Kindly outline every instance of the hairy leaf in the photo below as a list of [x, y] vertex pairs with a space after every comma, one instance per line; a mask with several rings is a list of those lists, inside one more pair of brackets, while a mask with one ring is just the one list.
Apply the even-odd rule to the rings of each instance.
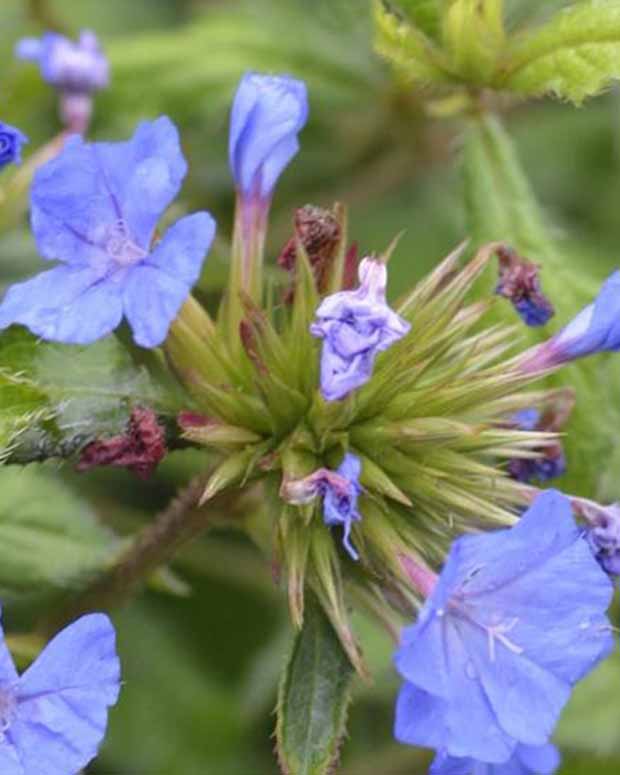
[[498, 85], [528, 95], [539, 95], [550, 93], [578, 104], [588, 97], [598, 93], [614, 78], [620, 77], [620, 4], [615, 0], [589, 0], [559, 12], [547, 23], [514, 39], [507, 52], [507, 74], [500, 77]]
[[15, 463], [68, 455], [100, 435], [117, 433], [124, 428], [132, 406], [143, 405], [165, 414], [174, 414], [178, 408], [176, 397], [168, 394], [155, 386], [145, 368], [136, 366], [129, 355], [116, 338], [110, 337], [87, 347], [68, 346], [41, 342], [22, 328], [12, 328], [0, 336], [0, 459], [8, 458]]
[[340, 745], [344, 733], [353, 669], [329, 621], [314, 597], [307, 596], [303, 628], [296, 637], [292, 653], [283, 675], [279, 691], [277, 731], [278, 756], [284, 775], [326, 775], [331, 772], [338, 757]]

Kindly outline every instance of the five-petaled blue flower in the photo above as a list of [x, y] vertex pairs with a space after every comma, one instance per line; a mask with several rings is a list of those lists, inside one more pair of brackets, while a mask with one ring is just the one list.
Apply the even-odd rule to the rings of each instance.
[[115, 631], [108, 617], [102, 614], [92, 614], [83, 617], [68, 626], [53, 639], [29, 668], [19, 677], [0, 631], [0, 774], [5, 775], [75, 775], [95, 757], [106, 730], [108, 708], [116, 703], [120, 688], [120, 665], [115, 649]]
[[321, 391], [325, 399], [330, 401], [341, 399], [371, 379], [375, 359], [378, 353], [385, 350], [410, 331], [410, 324], [387, 306], [385, 295], [387, 280], [387, 268], [383, 262], [367, 257], [360, 264], [359, 271], [360, 286], [355, 291], [341, 291], [325, 298], [316, 311], [317, 321], [309, 328], [313, 336], [323, 339], [321, 362]]
[[28, 142], [28, 138], [19, 130], [0, 121], [0, 169], [12, 163], [21, 163], [21, 151], [22, 145]]
[[250, 72], [244, 75], [237, 89], [232, 108], [229, 141], [229, 153], [230, 165], [237, 189], [247, 198], [269, 200], [276, 183], [282, 172], [299, 150], [298, 134], [306, 123], [308, 114], [308, 102], [306, 85], [301, 81], [282, 75], [266, 75]]
[[167, 117], [141, 124], [129, 142], [87, 144], [78, 136], [70, 137], [60, 155], [36, 171], [31, 198], [31, 226], [41, 255], [47, 260], [58, 259], [63, 264], [10, 288], [0, 306], [0, 329], [19, 322], [44, 339], [73, 344], [88, 344], [112, 332], [126, 315], [137, 344], [151, 348], [163, 343], [170, 325], [199, 276], [203, 261], [215, 234], [215, 223], [208, 213], [202, 212], [184, 217], [167, 230], [158, 244], [151, 246], [157, 222], [178, 192], [186, 171], [186, 163], [181, 151], [177, 129]]
[[552, 775], [560, 765], [560, 756], [558, 751], [551, 743], [543, 746], [536, 747], [521, 745], [517, 746], [513, 755], [507, 762], [500, 764], [491, 764], [466, 758], [457, 758], [442, 754], [438, 754], [431, 767], [429, 775]]
[[433, 748], [445, 756], [471, 759], [488, 764], [506, 764], [522, 746], [546, 746], [573, 685], [614, 648], [611, 628], [605, 613], [612, 598], [612, 584], [593, 557], [585, 538], [573, 519], [569, 500], [555, 490], [543, 492], [514, 527], [488, 534], [464, 536], [454, 542], [442, 572], [415, 625], [406, 629], [394, 662], [405, 681], [397, 700], [395, 734], [401, 742]]
[[101, 49], [96, 35], [91, 31], [83, 30], [77, 43], [57, 33], [47, 32], [40, 38], [25, 38], [18, 42], [15, 52], [19, 58], [34, 61], [39, 64], [43, 79], [58, 90], [77, 93], [90, 93], [107, 87], [109, 83], [109, 65], [107, 59]]
[[354, 560], [358, 560], [358, 554], [352, 545], [350, 539], [350, 534], [353, 522], [360, 521], [362, 517], [357, 510], [357, 501], [362, 489], [359, 483], [359, 479], [361, 471], [361, 463], [358, 457], [351, 453], [347, 453], [335, 473], [338, 477], [326, 478], [322, 480], [321, 489], [323, 496], [323, 516], [325, 525], [343, 525], [343, 544], [347, 552]]

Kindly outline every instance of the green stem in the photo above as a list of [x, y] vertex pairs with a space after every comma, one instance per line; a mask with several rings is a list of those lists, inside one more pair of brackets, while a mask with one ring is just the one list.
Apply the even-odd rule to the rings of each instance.
[[209, 476], [201, 474], [193, 479], [188, 486], [177, 494], [166, 508], [155, 517], [153, 521], [137, 534], [133, 542], [109, 571], [97, 579], [65, 608], [59, 617], [54, 617], [42, 625], [44, 629], [56, 630], [60, 624], [64, 624], [89, 611], [96, 610], [108, 610], [122, 605], [131, 599], [154, 571], [172, 560], [179, 548], [207, 530], [211, 523], [212, 509], [196, 508]]

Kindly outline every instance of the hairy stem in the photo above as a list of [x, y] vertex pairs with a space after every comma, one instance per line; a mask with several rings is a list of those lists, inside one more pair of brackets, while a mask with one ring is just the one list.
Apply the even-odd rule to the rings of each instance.
[[86, 612], [94, 610], [108, 610], [122, 605], [131, 599], [152, 573], [159, 567], [171, 561], [180, 547], [203, 533], [211, 525], [211, 518], [214, 512], [212, 508], [197, 508], [209, 475], [200, 474], [175, 496], [166, 508], [155, 517], [153, 521], [139, 532], [131, 545], [109, 570], [81, 593], [57, 616], [43, 623], [43, 629], [52, 630]]

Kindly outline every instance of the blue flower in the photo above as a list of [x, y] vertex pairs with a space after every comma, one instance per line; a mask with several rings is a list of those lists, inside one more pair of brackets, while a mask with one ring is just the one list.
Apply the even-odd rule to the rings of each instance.
[[370, 380], [377, 354], [387, 349], [409, 332], [411, 325], [387, 306], [385, 295], [387, 280], [387, 270], [385, 264], [372, 258], [366, 258], [360, 263], [359, 272], [360, 287], [353, 291], [341, 291], [325, 298], [316, 311], [317, 320], [310, 328], [312, 335], [324, 339], [321, 358], [321, 391], [325, 399], [330, 401], [341, 399]]
[[497, 251], [500, 269], [500, 277], [496, 289], [496, 293], [510, 300], [523, 321], [529, 326], [540, 326], [546, 324], [554, 314], [554, 307], [542, 292], [539, 277], [539, 266], [521, 257], [513, 250], [502, 245]]
[[438, 754], [431, 767], [429, 775], [551, 775], [558, 769], [560, 762], [559, 753], [554, 745], [548, 744], [543, 746], [535, 747], [521, 745], [517, 746], [513, 755], [507, 762], [500, 764], [489, 764], [471, 759], [450, 757], [445, 754]]
[[0, 122], [0, 169], [12, 163], [21, 163], [21, 151], [22, 145], [28, 142], [28, 138], [19, 130], [7, 124]]
[[44, 80], [59, 90], [77, 93], [90, 93], [107, 87], [109, 83], [109, 64], [99, 45], [98, 39], [94, 33], [86, 30], [81, 32], [78, 42], [76, 43], [59, 34], [48, 32], [40, 38], [25, 38], [18, 42], [15, 52], [19, 58], [38, 62]]
[[[507, 469], [510, 476], [515, 480], [526, 483], [534, 481], [544, 482], [562, 475], [566, 472], [566, 460], [561, 443], [558, 441], [553, 443], [549, 443], [537, 450], [539, 456], [535, 458], [512, 458], [508, 463]], [[516, 413], [512, 419], [512, 423], [524, 431], [541, 431], [550, 429], [541, 425], [541, 414], [537, 409], [529, 408]]]
[[36, 660], [22, 675], [18, 675], [0, 630], [0, 772], [4, 775], [71, 775], [80, 771], [96, 756], [106, 731], [108, 708], [116, 703], [120, 688], [120, 665], [115, 649], [115, 632], [110, 620], [104, 614], [91, 614], [81, 618], [64, 629], [49, 643]]
[[519, 367], [527, 372], [551, 368], [582, 357], [605, 351], [620, 351], [620, 271], [615, 271], [604, 283], [595, 301], [586, 307], [563, 329], [549, 340], [527, 352]]
[[602, 507], [595, 508], [588, 514], [589, 522], [586, 535], [591, 548], [596, 558], [605, 571], [611, 575], [620, 576], [620, 504], [614, 504], [606, 508]]
[[39, 251], [46, 260], [58, 259], [63, 264], [10, 288], [0, 306], [0, 329], [19, 322], [44, 339], [73, 344], [88, 344], [114, 331], [124, 314], [133, 330], [136, 343], [147, 348], [162, 344], [170, 325], [197, 279], [215, 232], [214, 220], [206, 211], [181, 218], [154, 247], [150, 247], [158, 220], [178, 192], [187, 169], [176, 128], [166, 116], [155, 121], [142, 123], [129, 142], [88, 144], [76, 135], [68, 140], [62, 153], [36, 172], [31, 195], [31, 223]]
[[405, 681], [397, 700], [395, 734], [401, 742], [433, 748], [447, 756], [472, 759], [489, 764], [506, 764], [522, 745], [536, 747], [546, 745], [574, 685], [614, 648], [611, 628], [605, 614], [612, 597], [612, 583], [599, 567], [572, 516], [569, 500], [555, 490], [543, 492], [514, 527], [488, 534], [462, 537], [454, 542], [442, 572], [415, 625], [406, 629], [394, 662]]
[[320, 485], [323, 496], [323, 513], [324, 523], [329, 526], [342, 525], [344, 529], [343, 536], [343, 544], [346, 550], [354, 560], [358, 560], [358, 554], [350, 542], [350, 533], [353, 522], [360, 521], [362, 517], [357, 510], [357, 501], [362, 489], [359, 483], [359, 478], [361, 471], [361, 463], [358, 457], [348, 452], [343, 461], [336, 471], [336, 477], [323, 477]]
[[306, 123], [308, 114], [307, 88], [303, 82], [284, 75], [274, 76], [249, 72], [244, 75], [238, 87], [232, 107], [229, 146], [230, 165], [237, 189], [246, 197], [255, 197], [262, 200], [269, 199], [280, 175], [299, 150], [298, 134]]

